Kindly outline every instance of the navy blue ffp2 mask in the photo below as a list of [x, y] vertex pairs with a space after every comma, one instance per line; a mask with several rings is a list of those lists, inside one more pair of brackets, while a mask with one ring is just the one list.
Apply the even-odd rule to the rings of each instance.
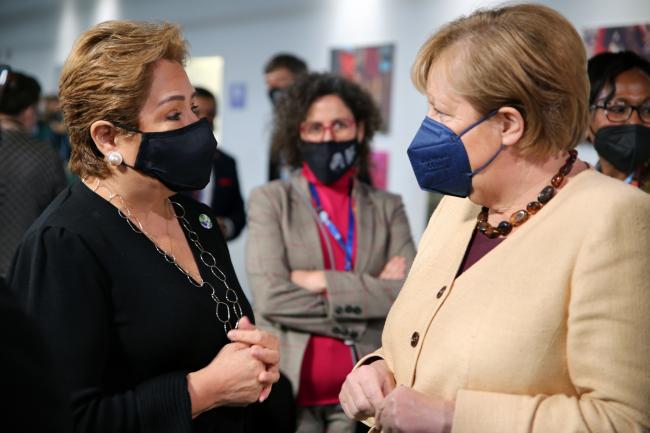
[[472, 185], [472, 177], [485, 169], [498, 155], [504, 148], [503, 144], [499, 149], [487, 162], [472, 172], [466, 149], [461, 139], [463, 135], [476, 126], [494, 115], [497, 111], [492, 111], [466, 128], [458, 135], [442, 123], [436, 121], [427, 116], [424, 120], [408, 148], [407, 153], [420, 188], [426, 191], [439, 192], [443, 194], [461, 197], [467, 197], [471, 193]]

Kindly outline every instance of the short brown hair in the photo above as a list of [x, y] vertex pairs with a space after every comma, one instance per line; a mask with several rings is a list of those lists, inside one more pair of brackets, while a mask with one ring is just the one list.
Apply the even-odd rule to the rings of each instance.
[[588, 123], [588, 104], [589, 86], [585, 48], [577, 31], [565, 18], [553, 9], [540, 5], [522, 4], [491, 9], [483, 9], [449, 23], [439, 30], [420, 49], [412, 69], [412, 80], [418, 89], [425, 94], [428, 75], [432, 64], [442, 56], [454, 59], [449, 66], [454, 69], [450, 76], [452, 89], [483, 115], [507, 105], [516, 108], [525, 120], [524, 135], [517, 145], [521, 154], [526, 156], [545, 157], [557, 152], [575, 147], [583, 137]]
[[105, 179], [110, 173], [101, 153], [96, 147], [90, 135], [90, 126], [97, 120], [107, 120], [132, 128], [138, 128], [138, 115], [150, 90], [152, 66], [157, 60], [166, 59], [183, 64], [187, 54], [187, 46], [177, 25], [166, 23], [159, 24], [125, 21], [108, 21], [99, 24], [84, 33], [76, 42], [63, 67], [59, 85], [61, 107], [69, 133], [72, 150], [70, 161], [70, 169], [81, 177], [94, 176]]

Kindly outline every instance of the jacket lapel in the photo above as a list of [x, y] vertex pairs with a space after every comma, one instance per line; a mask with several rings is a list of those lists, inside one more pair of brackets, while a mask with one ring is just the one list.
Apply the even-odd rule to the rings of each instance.
[[373, 235], [375, 228], [375, 209], [373, 201], [369, 197], [368, 187], [357, 180], [354, 180], [353, 197], [356, 208], [355, 221], [355, 232], [357, 247], [355, 265], [355, 269], [366, 269], [371, 255], [373, 244]]
[[291, 208], [293, 215], [290, 217], [295, 221], [299, 221], [299, 224], [293, 224], [291, 238], [294, 239], [296, 244], [302, 244], [310, 250], [309, 256], [313, 258], [312, 263], [315, 269], [324, 269], [324, 258], [319, 235], [320, 225], [318, 221], [318, 217], [312, 205], [307, 181], [299, 172], [292, 176], [290, 180], [292, 189], [291, 200]]

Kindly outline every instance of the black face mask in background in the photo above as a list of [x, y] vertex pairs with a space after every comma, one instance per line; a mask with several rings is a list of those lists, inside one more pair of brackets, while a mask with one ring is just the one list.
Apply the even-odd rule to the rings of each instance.
[[276, 106], [277, 105], [279, 100], [284, 96], [285, 92], [286, 91], [282, 88], [272, 87], [273, 88], [269, 88], [268, 93], [269, 98], [272, 104], [272, 105]]
[[347, 172], [349, 168], [353, 166], [357, 158], [357, 150], [359, 146], [358, 140], [354, 139], [342, 142], [331, 141], [323, 142], [312, 142], [300, 141], [300, 147], [303, 158], [316, 177], [323, 183], [327, 185], [332, 184]]
[[639, 167], [650, 162], [650, 128], [642, 125], [617, 125], [604, 127], [598, 130], [595, 136], [594, 143], [595, 148], [599, 155], [610, 163], [617, 169], [627, 174]]
[[217, 145], [209, 122], [203, 118], [196, 122], [178, 129], [160, 132], [144, 132], [136, 130], [131, 130], [141, 134], [141, 142], [137, 157], [133, 166], [127, 166], [149, 176], [156, 178], [171, 190], [176, 192], [200, 190], [204, 188], [209, 182], [213, 160]]

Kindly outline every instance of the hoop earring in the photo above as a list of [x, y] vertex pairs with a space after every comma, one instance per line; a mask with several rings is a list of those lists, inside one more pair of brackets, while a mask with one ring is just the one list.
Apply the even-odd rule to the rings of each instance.
[[112, 151], [108, 153], [107, 157], [108, 161], [111, 165], [118, 166], [122, 164], [123, 160], [123, 156], [119, 152], [115, 151]]

